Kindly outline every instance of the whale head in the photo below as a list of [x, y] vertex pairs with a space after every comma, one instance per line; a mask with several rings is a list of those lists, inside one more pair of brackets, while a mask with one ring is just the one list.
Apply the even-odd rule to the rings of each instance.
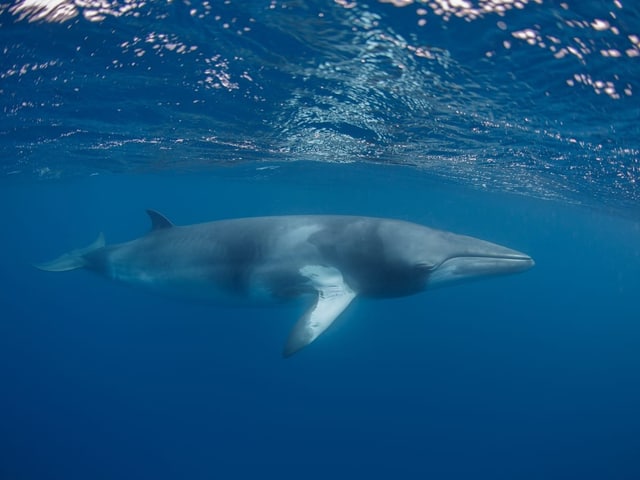
[[396, 258], [400, 257], [404, 264], [413, 266], [424, 274], [424, 287], [432, 288], [484, 277], [519, 273], [527, 270], [534, 266], [535, 262], [529, 255], [491, 242], [472, 237], [420, 226], [400, 237], [403, 241], [397, 242], [398, 236], [393, 248]]
[[426, 235], [427, 253], [421, 260], [419, 264], [427, 273], [427, 286], [431, 288], [474, 279], [482, 277], [513, 274], [525, 271], [534, 266], [535, 262], [529, 255], [497, 244], [472, 237], [442, 232], [445, 235], [437, 234]]

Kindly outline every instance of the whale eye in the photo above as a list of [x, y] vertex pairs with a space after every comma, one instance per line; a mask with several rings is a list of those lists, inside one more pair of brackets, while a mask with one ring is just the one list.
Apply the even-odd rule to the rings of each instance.
[[415, 269], [426, 272], [430, 272], [436, 269], [438, 265], [437, 265], [430, 263], [419, 263], [414, 266]]

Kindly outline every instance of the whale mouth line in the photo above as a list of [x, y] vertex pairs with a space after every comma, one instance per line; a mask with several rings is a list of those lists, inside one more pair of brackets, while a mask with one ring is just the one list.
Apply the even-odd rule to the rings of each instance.
[[518, 261], [529, 262], [533, 264], [535, 263], [533, 259], [529, 256], [525, 254], [499, 254], [477, 255], [457, 255], [449, 257], [442, 262], [443, 263], [450, 260], [457, 259], [476, 259], [480, 260], [484, 259], [489, 260], [495, 260]]
[[529, 256], [525, 254], [513, 253], [515, 254], [474, 255], [456, 255], [446, 258], [439, 263], [435, 264], [421, 264], [420, 267], [430, 271], [436, 270], [448, 262], [463, 261], [471, 261], [475, 260], [479, 262], [488, 262], [495, 261], [507, 263], [518, 264], [529, 267], [529, 268], [535, 266], [535, 261]]
[[450, 257], [442, 261], [439, 265], [435, 267], [435, 270], [452, 268], [461, 274], [466, 273], [479, 272], [497, 274], [528, 270], [535, 265], [534, 260], [526, 254], [514, 253], [512, 254], [467, 255], [459, 255]]
[[438, 264], [428, 267], [428, 282], [430, 287], [448, 284], [490, 276], [499, 276], [523, 272], [533, 267], [535, 263], [532, 258], [525, 254], [515, 253], [495, 253], [497, 254], [457, 255], [448, 257]]
[[516, 265], [532, 267], [535, 265], [535, 261], [529, 256], [525, 254], [515, 254], [500, 254], [478, 255], [458, 255], [449, 257], [441, 262], [439, 266], [451, 261], [467, 261], [471, 262], [476, 261], [480, 263], [485, 262], [493, 262]]

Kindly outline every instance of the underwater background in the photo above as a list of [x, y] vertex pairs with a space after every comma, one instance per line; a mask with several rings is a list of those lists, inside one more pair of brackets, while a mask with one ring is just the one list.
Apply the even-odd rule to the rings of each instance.
[[[343, 478], [520, 479], [640, 479], [640, 5], [632, 1], [462, 0], [208, 1], [24, 0], [0, 3], [0, 219], [0, 480], [92, 479]], [[164, 297], [109, 281], [82, 270], [57, 274], [38, 271], [32, 265], [88, 244], [104, 231], [108, 244], [132, 239], [148, 232], [147, 208], [157, 209], [178, 225], [245, 216], [318, 213], [349, 214], [399, 218], [500, 243], [533, 256], [537, 266], [525, 273], [442, 288], [409, 297], [377, 301], [358, 299], [317, 342], [288, 360], [281, 357], [282, 344], [305, 305], [296, 304], [264, 308], [233, 308]]]

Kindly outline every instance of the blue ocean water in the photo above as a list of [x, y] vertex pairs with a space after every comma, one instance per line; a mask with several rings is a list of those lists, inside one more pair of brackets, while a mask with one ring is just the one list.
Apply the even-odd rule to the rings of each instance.
[[[515, 0], [259, 1], [124, 1], [25, 0], [0, 4], [0, 213], [4, 221], [0, 281], [0, 479], [243, 478], [640, 479], [640, 319], [637, 300], [640, 283], [640, 123], [640, 8], [629, 0], [564, 2]], [[281, 359], [281, 346], [304, 305], [235, 309], [158, 296], [79, 271], [55, 274], [36, 270], [31, 265], [90, 243], [102, 230], [110, 244], [134, 238], [148, 232], [147, 207], [161, 211], [178, 225], [243, 216], [313, 213], [355, 214], [399, 218], [490, 240], [533, 255], [536, 268], [516, 276], [490, 279], [398, 299], [356, 302], [318, 341], [290, 359]]]

